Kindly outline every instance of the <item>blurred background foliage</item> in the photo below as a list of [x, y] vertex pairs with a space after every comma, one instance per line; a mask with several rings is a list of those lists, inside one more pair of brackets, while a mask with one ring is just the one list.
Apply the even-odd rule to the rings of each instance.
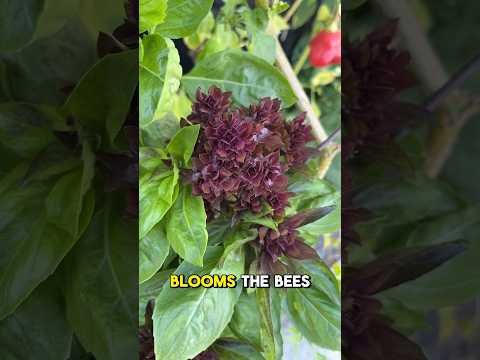
[[[468, 248], [465, 253], [418, 279], [381, 294], [385, 313], [394, 319], [395, 328], [405, 334], [410, 335], [421, 345], [429, 359], [477, 359], [480, 352], [480, 276], [478, 262], [480, 251], [480, 215], [478, 204], [480, 197], [480, 141], [480, 116], [476, 115], [469, 121], [460, 133], [457, 141], [437, 180], [427, 180], [417, 174], [423, 172], [417, 170], [404, 185], [395, 185], [390, 192], [377, 188], [365, 195], [362, 201], [383, 212], [384, 216], [360, 227], [360, 232], [368, 237], [368, 243], [352, 254], [352, 260], [360, 263], [371, 256], [404, 246], [437, 243], [450, 240], [461, 239], [468, 241]], [[480, 11], [480, 1], [439, 0], [407, 0], [443, 65], [452, 74], [479, 52], [478, 15]], [[345, 11], [342, 17], [344, 32], [350, 40], [360, 39], [374, 29], [385, 23], [386, 18], [375, 1], [353, 1], [343, 1]], [[432, 123], [426, 122], [399, 139], [407, 152], [412, 163], [421, 164], [426, 160], [427, 134]], [[476, 98], [480, 95], [480, 73], [472, 75], [461, 90], [461, 94]], [[404, 99], [421, 105], [428, 95], [420, 83], [416, 87], [403, 94]], [[395, 46], [403, 47], [400, 34], [395, 41]], [[434, 117], [433, 124], [439, 119]], [[406, 213], [401, 213], [402, 206]]]

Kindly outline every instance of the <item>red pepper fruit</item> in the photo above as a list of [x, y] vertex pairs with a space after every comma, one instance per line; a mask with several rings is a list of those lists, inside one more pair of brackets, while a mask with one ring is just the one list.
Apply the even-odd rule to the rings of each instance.
[[321, 31], [310, 41], [310, 50], [309, 59], [311, 64], [315, 67], [323, 67], [334, 64], [341, 64], [341, 32], [339, 31], [334, 32], [328, 31]]

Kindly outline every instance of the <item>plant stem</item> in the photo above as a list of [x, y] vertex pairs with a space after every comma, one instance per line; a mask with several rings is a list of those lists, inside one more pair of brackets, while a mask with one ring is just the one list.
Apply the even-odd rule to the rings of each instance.
[[[461, 130], [468, 118], [472, 116], [470, 111], [466, 111], [462, 114], [454, 111], [456, 99], [455, 93], [452, 91], [464, 81], [463, 75], [456, 79], [449, 86], [449, 77], [447, 72], [429, 41], [428, 36], [421, 27], [415, 15], [406, 0], [373, 0], [387, 16], [399, 19], [399, 32], [411, 56], [418, 77], [424, 85], [426, 91], [435, 93], [427, 101], [427, 107], [437, 110], [438, 120], [430, 131], [430, 136], [427, 148], [427, 158], [425, 164], [425, 170], [428, 176], [434, 178], [439, 175], [444, 165], [450, 156]], [[475, 60], [467, 66], [466, 74], [479, 66]], [[441, 102], [442, 106], [437, 107]]]
[[276, 54], [276, 59], [279, 67], [286, 77], [298, 99], [297, 105], [301, 110], [306, 112], [306, 116], [312, 127], [315, 136], [320, 143], [327, 139], [327, 135], [321, 123], [315, 114], [312, 106], [304, 90], [302, 85], [298, 79], [279, 41], [277, 41]]
[[287, 22], [288, 24], [289, 21], [298, 9], [300, 6], [303, 0], [296, 0], [288, 10], [284, 18], [285, 22]]
[[319, 145], [318, 150], [321, 150], [327, 147], [334, 139], [339, 133], [340, 135], [341, 128], [339, 127], [332, 133], [328, 136], [326, 140], [325, 140]]
[[341, 151], [340, 146], [339, 144], [332, 144], [327, 147], [326, 147], [322, 150], [321, 159], [319, 166], [319, 168], [318, 175], [320, 179], [324, 178], [328, 172], [332, 163], [332, 162], [337, 154]]
[[473, 58], [451, 77], [451, 79], [444, 84], [441, 88], [436, 91], [425, 101], [424, 105], [427, 110], [432, 111], [434, 110], [447, 98], [457, 89], [464, 84], [465, 81], [480, 70], [480, 54], [478, 54]]
[[309, 46], [306, 46], [303, 51], [300, 57], [296, 63], [294, 67], [294, 73], [298, 75], [303, 67], [303, 66], [308, 58], [310, 50]]

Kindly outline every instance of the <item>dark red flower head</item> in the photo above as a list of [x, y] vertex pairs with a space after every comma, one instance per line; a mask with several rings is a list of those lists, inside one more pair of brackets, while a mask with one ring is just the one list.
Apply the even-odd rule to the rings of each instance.
[[199, 88], [196, 94], [196, 102], [193, 103], [192, 108], [192, 113], [188, 116], [187, 120], [192, 123], [197, 124], [208, 125], [210, 121], [216, 121], [219, 116], [221, 116], [229, 110], [231, 103], [230, 97], [232, 93], [228, 92], [223, 92], [217, 87], [213, 86], [209, 88], [208, 94], [203, 93]]
[[201, 132], [194, 152], [190, 177], [193, 187], [193, 194], [203, 196], [210, 213], [218, 211], [225, 206], [237, 212], [249, 210], [255, 213], [260, 212], [265, 205], [271, 206], [275, 218], [282, 217], [290, 195], [287, 190], [288, 180], [285, 174], [291, 166], [302, 166], [311, 154], [305, 144], [313, 139], [310, 127], [304, 123], [304, 115], [300, 115], [291, 123], [287, 122], [280, 111], [281, 103], [278, 99], [265, 98], [247, 108], [231, 108], [230, 93], [222, 92], [218, 87], [211, 87], [207, 94], [197, 90], [197, 100], [192, 107], [192, 113], [187, 120], [201, 125]]
[[260, 268], [262, 272], [271, 273], [275, 273], [281, 270], [282, 265], [276, 262], [280, 256], [286, 256], [292, 258], [301, 260], [318, 258], [317, 252], [303, 241], [300, 237], [297, 228], [317, 220], [329, 214], [333, 210], [332, 206], [304, 211], [293, 216], [287, 219], [278, 226], [278, 230], [271, 229], [263, 226], [259, 228], [258, 244], [256, 245], [261, 249], [260, 262]]

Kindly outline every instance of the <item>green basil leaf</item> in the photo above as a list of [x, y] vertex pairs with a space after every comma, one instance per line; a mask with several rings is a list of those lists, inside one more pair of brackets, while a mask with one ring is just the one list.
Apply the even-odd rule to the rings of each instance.
[[238, 104], [248, 106], [263, 97], [268, 97], [279, 98], [282, 102], [283, 107], [288, 107], [292, 105], [296, 102], [296, 98], [289, 84], [280, 71], [266, 61], [246, 52], [238, 50], [226, 50], [207, 57], [198, 63], [190, 73], [183, 77], [182, 82], [187, 94], [193, 99], [196, 91], [199, 87], [205, 91], [211, 86], [215, 85], [221, 88], [225, 91], [231, 91], [233, 100]]
[[276, 48], [277, 44], [276, 39], [272, 36], [261, 31], [257, 31], [252, 34], [252, 39], [250, 44], [248, 48], [249, 52], [263, 59], [270, 64], [272, 64], [275, 62], [276, 54]]
[[415, 227], [408, 237], [408, 245], [413, 246], [444, 243], [455, 240], [462, 239], [468, 241], [467, 250], [430, 272], [412, 281], [402, 284], [395, 288], [385, 291], [382, 295], [397, 299], [413, 309], [427, 310], [455, 305], [460, 303], [464, 303], [475, 297], [479, 293], [480, 285], [480, 270], [477, 264], [480, 254], [480, 245], [477, 240], [480, 227], [480, 211], [478, 207], [471, 206], [463, 209], [420, 222]]
[[295, 262], [299, 272], [310, 275], [312, 282], [311, 288], [292, 288], [287, 290], [287, 301], [289, 312], [295, 324], [304, 336], [310, 341], [324, 348], [334, 350], [340, 350], [341, 330], [340, 326], [341, 322], [340, 295], [337, 286], [337, 282], [333, 274], [325, 275], [327, 270], [322, 262], [318, 261], [312, 262]]
[[242, 221], [246, 223], [257, 224], [265, 226], [271, 229], [276, 230], [278, 229], [278, 225], [275, 220], [273, 220], [269, 215], [261, 217], [258, 215], [254, 214], [250, 212], [246, 212], [241, 218], [241, 222]]
[[171, 246], [182, 258], [191, 263], [200, 266], [203, 264], [203, 257], [207, 248], [208, 236], [206, 228], [206, 214], [202, 197], [192, 195], [191, 185], [186, 186], [182, 186], [177, 199], [172, 207], [167, 220], [167, 237]]
[[180, 128], [180, 123], [179, 118], [176, 117], [174, 113], [169, 112], [162, 117], [150, 123], [146, 126], [141, 129], [142, 139], [142, 144], [147, 146], [158, 147], [166, 147], [166, 146]]
[[[0, 93], [6, 92], [6, 99], [24, 102], [59, 106], [63, 105], [66, 97], [63, 87], [58, 84], [76, 84], [84, 74], [94, 63], [96, 58], [95, 43], [98, 33], [98, 27], [93, 38], [80, 19], [74, 16], [59, 30], [46, 37], [38, 38], [21, 49], [11, 53], [4, 53], [0, 50], [0, 62], [4, 65], [5, 73], [2, 77], [2, 85]], [[49, 2], [60, 2], [47, 0]]]
[[187, 36], [193, 33], [211, 9], [214, 0], [168, 0], [167, 14], [164, 21], [156, 27], [156, 32], [168, 38], [179, 38]]
[[[155, 308], [153, 316], [155, 345], [155, 353], [157, 358], [167, 360], [186, 360], [192, 358], [209, 347], [221, 334], [231, 319], [235, 305], [242, 289], [238, 285], [237, 288], [176, 288], [164, 287], [155, 302]], [[223, 267], [214, 267], [210, 274], [234, 274], [238, 276], [244, 272], [244, 256], [243, 249], [239, 248], [236, 252], [231, 253], [224, 262]], [[176, 273], [181, 274], [190, 267], [187, 263], [186, 267], [180, 267]], [[197, 274], [202, 270], [198, 269], [194, 270]]]
[[259, 310], [255, 296], [255, 294], [248, 294], [243, 291], [235, 307], [235, 310], [230, 323], [229, 322], [229, 327], [235, 335], [237, 337], [241, 340], [246, 342], [256, 349], [261, 351], [262, 347], [262, 343], [259, 328], [260, 330], [260, 315]]
[[214, 352], [216, 353], [220, 360], [264, 360], [264, 358], [258, 351], [246, 344], [238, 342], [230, 341], [220, 341], [215, 343], [213, 347]]
[[169, 252], [169, 244], [166, 235], [164, 222], [159, 222], [147, 234], [147, 235], [140, 239], [139, 250], [139, 283], [142, 283], [151, 278], [162, 266]]
[[289, 180], [288, 191], [295, 193], [289, 200], [290, 205], [287, 209], [286, 214], [288, 216], [293, 215], [303, 210], [315, 208], [319, 208], [335, 204], [340, 197], [339, 193], [331, 183], [325, 180], [317, 179], [306, 179], [300, 176], [295, 176]]
[[275, 345], [276, 355], [276, 360], [283, 360], [283, 349], [282, 324], [282, 295], [280, 289], [270, 288], [270, 302], [272, 322], [272, 327]]
[[122, 126], [130, 108], [130, 104], [138, 82], [138, 52], [133, 50], [105, 56], [84, 76], [68, 98], [63, 110], [66, 114], [71, 115], [87, 128], [103, 134], [109, 144], [113, 143]]
[[215, 53], [228, 49], [239, 49], [243, 46], [241, 40], [238, 35], [233, 29], [231, 25], [227, 24], [222, 24], [220, 23], [216, 25], [215, 32], [211, 38], [207, 41], [198, 55], [196, 61], [200, 61], [206, 57]]
[[78, 238], [85, 228], [93, 213], [94, 201], [93, 191], [89, 192], [94, 175], [95, 160], [95, 156], [88, 142], [85, 142], [83, 146], [83, 156], [84, 164], [83, 169], [71, 172], [61, 177], [56, 183], [46, 199], [46, 208], [48, 220], [55, 224], [60, 228], [70, 233], [73, 237]]
[[273, 328], [273, 324], [271, 308], [270, 292], [270, 288], [257, 288], [255, 292], [257, 302], [260, 316], [260, 335], [263, 351], [264, 356], [266, 360], [274, 360], [277, 358], [276, 351], [275, 337]]
[[17, 359], [28, 360], [41, 359], [62, 360], [69, 357], [72, 338], [72, 331], [64, 315], [63, 297], [60, 288], [56, 286], [55, 279], [49, 279], [41, 284], [15, 312], [0, 322], [0, 347], [3, 360], [13, 360]]
[[317, 244], [322, 234], [327, 234], [335, 232], [340, 230], [341, 222], [341, 207], [337, 204], [336, 208], [327, 215], [313, 222], [298, 228], [298, 232], [300, 237], [304, 239], [306, 243], [313, 245]]
[[148, 30], [152, 29], [157, 25], [162, 23], [165, 19], [166, 14], [169, 0], [140, 0], [139, 5], [139, 9], [140, 13], [139, 18], [140, 22], [139, 27], [139, 32], [142, 33]]
[[6, 0], [2, 0], [0, 4], [2, 10], [0, 14], [0, 51], [13, 51], [24, 46], [32, 40], [37, 26], [38, 21], [44, 7], [45, 0], [12, 1]]
[[223, 263], [224, 259], [232, 252], [243, 246], [245, 244], [251, 241], [256, 239], [258, 235], [257, 229], [238, 229], [228, 234], [225, 243], [225, 248], [224, 253], [220, 259], [220, 263]]
[[340, 290], [338, 282], [334, 274], [324, 262], [320, 260], [306, 260], [298, 261], [300, 260], [289, 259], [289, 263], [293, 265], [296, 274], [309, 274], [312, 284], [326, 294], [330, 301], [336, 304], [340, 305], [340, 298], [339, 296]]
[[198, 136], [200, 128], [199, 124], [195, 125], [184, 127], [179, 130], [171, 140], [167, 146], [167, 151], [171, 154], [173, 158], [179, 161], [183, 162], [184, 166], [188, 164], [192, 155]]
[[85, 233], [65, 260], [66, 277], [69, 281], [65, 285], [66, 309], [67, 318], [83, 347], [98, 359], [132, 359], [138, 357], [138, 340], [131, 334], [136, 334], [138, 330], [137, 316], [138, 298], [138, 273], [132, 270], [138, 266], [138, 258], [130, 255], [138, 253], [138, 222], [124, 219], [123, 212], [125, 198], [114, 198], [109, 195], [106, 200], [106, 204], [96, 212]]
[[[29, 171], [28, 165], [22, 164], [13, 170], [0, 181], [0, 195], [2, 199], [0, 210], [2, 217], [0, 224], [0, 236], [4, 241], [4, 245], [7, 250], [0, 253], [0, 311], [0, 320], [11, 313], [31, 292], [39, 283], [47, 278], [56, 268], [62, 259], [67, 254], [83, 231], [93, 212], [94, 200], [93, 192], [89, 190], [89, 184], [82, 185], [85, 176], [89, 177], [90, 170], [86, 164], [83, 170], [64, 175], [56, 186], [51, 178], [35, 181], [28, 177]], [[71, 200], [64, 218], [59, 217], [58, 211], [64, 209], [63, 204], [59, 202], [62, 195]], [[68, 182], [69, 188], [63, 185]], [[61, 207], [55, 209], [54, 205]]]
[[[296, 29], [302, 26], [313, 16], [314, 16], [318, 5], [318, 2], [315, 0], [304, 0], [302, 2], [292, 18], [292, 29]], [[327, 5], [325, 5], [325, 9], [328, 11], [329, 9]], [[335, 2], [338, 0], [334, 0]]]
[[186, 45], [191, 49], [196, 49], [202, 45], [204, 41], [210, 38], [212, 34], [211, 34], [215, 26], [215, 20], [213, 15], [210, 10], [208, 13], [199, 25], [196, 31], [189, 36], [183, 39]]
[[355, 198], [356, 203], [372, 211], [384, 214], [390, 224], [405, 224], [446, 213], [456, 209], [459, 204], [459, 200], [452, 190], [446, 185], [437, 181], [423, 177], [416, 177], [407, 181], [379, 182], [362, 192]]
[[140, 64], [139, 77], [140, 105], [140, 127], [145, 127], [152, 123], [155, 119], [159, 119], [168, 113], [171, 109], [173, 105], [173, 97], [179, 87], [182, 73], [178, 51], [172, 41], [157, 34], [152, 34], [147, 36], [142, 40], [143, 56]]
[[173, 270], [166, 270], [157, 273], [152, 277], [139, 285], [139, 325], [142, 326], [145, 322], [145, 315], [146, 307], [149, 301], [156, 299], [160, 292], [163, 286], [169, 279], [169, 277]]
[[149, 175], [142, 177], [140, 181], [139, 192], [140, 223], [139, 236], [141, 238], [145, 237], [153, 228], [165, 215], [175, 201], [175, 190], [178, 186], [179, 173], [178, 168], [174, 167], [173, 170], [169, 170], [168, 172], [150, 176]]
[[232, 224], [230, 219], [219, 217], [218, 219], [213, 219], [207, 223], [208, 241], [209, 245], [216, 245], [220, 243], [223, 243], [229, 231], [232, 230]]
[[54, 135], [51, 130], [52, 124], [52, 120], [47, 113], [37, 106], [17, 103], [6, 103], [0, 105], [0, 143], [12, 151], [18, 156], [24, 158], [31, 158], [36, 155], [49, 144], [55, 141]]

